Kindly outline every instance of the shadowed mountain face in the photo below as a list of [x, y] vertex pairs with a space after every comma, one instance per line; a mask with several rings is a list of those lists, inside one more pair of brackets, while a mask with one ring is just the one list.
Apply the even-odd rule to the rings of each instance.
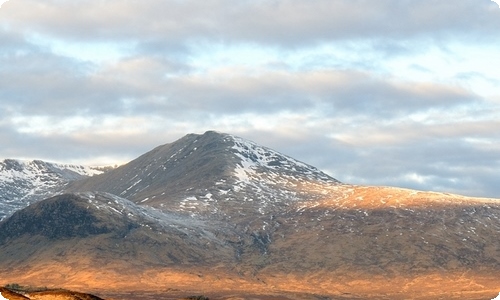
[[[364, 298], [382, 299], [434, 299], [486, 299], [495, 297], [500, 286], [496, 275], [500, 270], [500, 201], [495, 199], [481, 199], [445, 194], [384, 187], [366, 187], [343, 184], [314, 168], [272, 150], [230, 135], [208, 132], [202, 135], [189, 135], [173, 143], [158, 147], [126, 165], [106, 173], [72, 183], [63, 194], [32, 205], [0, 223], [0, 269], [8, 269], [10, 278], [30, 280], [37, 284], [58, 281], [76, 287], [84, 287], [140, 290], [169, 288], [211, 291], [297, 292], [335, 299]], [[104, 274], [94, 281], [94, 273]]]
[[38, 235], [52, 239], [62, 239], [76, 237], [85, 237], [91, 235], [107, 233], [114, 229], [102, 224], [102, 218], [98, 219], [96, 215], [91, 213], [88, 209], [86, 203], [81, 203], [81, 199], [75, 195], [64, 195], [49, 199], [35, 204], [26, 209], [17, 212], [6, 222], [2, 224], [2, 229], [0, 232], [0, 241], [4, 243], [9, 243], [8, 238], [15, 238], [24, 235]]
[[[34, 204], [18, 212], [0, 224], [0, 262], [10, 266], [34, 263], [40, 258], [58, 261], [78, 261], [81, 257], [103, 265], [111, 264], [115, 261], [128, 261], [133, 265], [144, 267], [152, 265], [159, 266], [173, 264], [203, 264], [214, 261], [212, 253], [216, 252], [222, 258], [226, 256], [233, 257], [233, 249], [224, 245], [215, 237], [213, 232], [217, 232], [218, 224], [199, 221], [195, 219], [187, 219], [174, 213], [162, 212], [149, 207], [141, 207], [125, 199], [107, 193], [83, 193], [79, 194], [63, 194]], [[32, 244], [33, 247], [21, 247], [23, 243]]]

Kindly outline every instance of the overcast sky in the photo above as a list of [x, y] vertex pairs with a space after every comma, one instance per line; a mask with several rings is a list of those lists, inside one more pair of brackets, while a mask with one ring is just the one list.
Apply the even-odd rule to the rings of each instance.
[[217, 130], [246, 138], [313, 165], [346, 183], [392, 186], [500, 198], [500, 7], [491, 0], [180, 0], [4, 0], [0, 10], [0, 158], [39, 159], [50, 161], [99, 165], [122, 164], [159, 145], [172, 142], [186, 134]]

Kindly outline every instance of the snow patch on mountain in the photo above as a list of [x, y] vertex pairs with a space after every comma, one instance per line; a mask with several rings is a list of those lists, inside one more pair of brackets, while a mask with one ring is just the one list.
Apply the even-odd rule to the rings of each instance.
[[176, 230], [188, 235], [196, 233], [201, 235], [206, 238], [214, 239], [213, 234], [209, 232], [206, 224], [199, 219], [186, 217], [185, 215], [179, 215], [172, 212], [167, 212], [159, 210], [149, 206], [138, 205], [126, 199], [109, 193], [101, 192], [82, 192], [75, 194], [87, 200], [89, 204], [99, 210], [105, 211], [111, 214], [118, 214], [122, 216], [135, 221], [144, 227], [155, 228], [163, 231]]
[[86, 177], [100, 174], [104, 172], [103, 168], [68, 164], [61, 164], [46, 162], [39, 160], [28, 161], [24, 160], [6, 159], [0, 162], [0, 221], [15, 211], [25, 207], [34, 202], [50, 196], [59, 190], [69, 182]]
[[[241, 159], [241, 160], [234, 172], [239, 181], [248, 183], [250, 179], [256, 177], [259, 170], [264, 171], [286, 171], [290, 176], [298, 179], [316, 181], [321, 181], [327, 183], [338, 183], [338, 181], [322, 172], [316, 168], [273, 150], [256, 144], [256, 143], [234, 136], [230, 136], [234, 143], [233, 149], [235, 150], [235, 155]], [[273, 179], [268, 181], [274, 182]], [[276, 174], [272, 172], [270, 174]]]
[[[238, 207], [239, 214], [243, 215], [255, 213], [266, 214], [274, 212], [290, 206], [291, 204], [304, 201], [309, 202], [322, 198], [330, 191], [325, 191], [326, 187], [337, 187], [340, 182], [314, 167], [266, 147], [261, 146], [251, 141], [228, 134], [217, 134], [216, 138], [220, 138], [215, 147], [221, 146], [219, 157], [225, 156], [228, 163], [233, 168], [229, 171], [232, 177], [218, 178], [211, 186], [192, 186], [186, 189], [182, 198], [175, 201], [169, 200], [170, 209], [193, 216], [216, 215], [220, 217], [228, 215], [227, 209], [232, 206]], [[186, 149], [183, 145], [180, 149]]]

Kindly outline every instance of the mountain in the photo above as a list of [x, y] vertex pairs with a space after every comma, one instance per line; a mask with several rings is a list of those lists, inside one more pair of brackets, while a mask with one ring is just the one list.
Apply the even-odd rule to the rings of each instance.
[[106, 168], [90, 167], [75, 165], [50, 163], [39, 160], [25, 161], [10, 159], [6, 159], [0, 162], [0, 220], [10, 215], [15, 211], [25, 207], [31, 203], [48, 197], [60, 190], [69, 182], [102, 173], [106, 170]]
[[339, 181], [313, 167], [270, 149], [228, 134], [209, 131], [201, 135], [190, 134], [173, 143], [160, 146], [125, 165], [104, 174], [71, 183], [65, 190], [70, 192], [81, 191], [101, 191], [111, 193], [138, 203], [165, 210], [214, 218], [232, 217], [236, 208], [241, 215], [266, 215], [281, 211], [291, 204], [300, 201], [316, 199], [323, 196], [322, 187], [326, 185], [338, 185]]
[[498, 277], [500, 270], [500, 199], [486, 199], [386, 187], [357, 186], [342, 183], [313, 167], [270, 149], [231, 135], [213, 132], [200, 135], [190, 134], [175, 142], [158, 147], [125, 165], [105, 173], [71, 182], [57, 195], [24, 208], [0, 223], [0, 282], [10, 280], [36, 285], [55, 285], [73, 289], [97, 291], [114, 299], [146, 299], [145, 291], [151, 295], [151, 299], [172, 298], [174, 294], [206, 294], [216, 299], [258, 298], [289, 299], [492, 299], [500, 292]]

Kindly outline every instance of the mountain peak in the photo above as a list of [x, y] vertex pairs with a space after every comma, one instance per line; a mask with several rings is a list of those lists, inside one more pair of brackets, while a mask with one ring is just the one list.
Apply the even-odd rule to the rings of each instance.
[[[230, 201], [240, 209], [248, 213], [265, 213], [292, 202], [313, 199], [321, 196], [319, 191], [314, 191], [313, 184], [340, 184], [337, 180], [322, 172], [316, 168], [273, 150], [237, 136], [213, 131], [208, 131], [203, 134], [189, 134], [174, 142], [159, 146], [125, 165], [102, 175], [73, 183], [67, 191], [83, 191], [94, 190], [112, 193], [139, 203], [143, 203], [160, 208], [193, 214], [225, 214], [225, 202]], [[309, 186], [308, 193], [303, 192], [303, 186]]]

